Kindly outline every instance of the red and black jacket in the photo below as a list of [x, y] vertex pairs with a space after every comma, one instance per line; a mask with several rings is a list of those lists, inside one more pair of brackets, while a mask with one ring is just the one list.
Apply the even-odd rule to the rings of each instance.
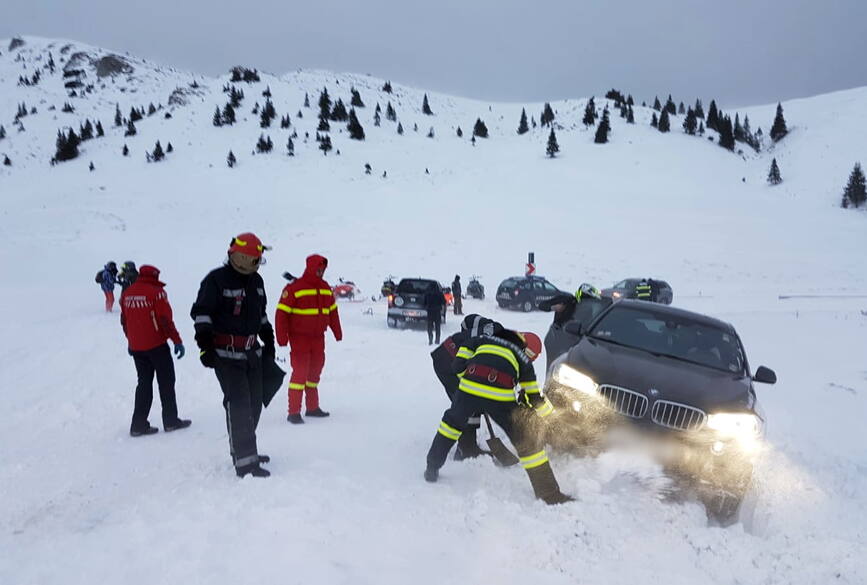
[[165, 284], [159, 281], [159, 270], [152, 266], [144, 265], [140, 270], [137, 280], [123, 291], [120, 301], [121, 311], [121, 324], [128, 341], [129, 351], [147, 351], [162, 345], [170, 338], [174, 344], [181, 344], [182, 340], [173, 322], [173, 313], [164, 289]]

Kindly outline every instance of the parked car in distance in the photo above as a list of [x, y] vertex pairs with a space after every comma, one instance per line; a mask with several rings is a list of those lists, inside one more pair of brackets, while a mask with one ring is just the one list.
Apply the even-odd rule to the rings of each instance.
[[500, 308], [509, 308], [518, 309], [528, 312], [538, 309], [539, 303], [560, 294], [568, 294], [559, 289], [542, 276], [517, 276], [505, 279], [500, 284], [497, 290], [496, 299]]
[[[397, 285], [393, 293], [387, 296], [388, 307], [387, 318], [387, 324], [389, 328], [403, 327], [415, 323], [425, 323], [427, 319], [427, 311], [425, 307], [425, 296], [433, 291], [442, 295], [442, 285], [434, 279], [416, 278], [404, 278]], [[446, 317], [446, 306], [444, 302], [443, 307], [442, 322], [445, 323]]]
[[[615, 300], [636, 298], [636, 288], [641, 281], [645, 279], [639, 278], [628, 278], [620, 281], [608, 288], [602, 289], [601, 294]], [[646, 279], [652, 282], [658, 287], [656, 302], [667, 305], [671, 304], [673, 300], [673, 291], [670, 285], [665, 281], [657, 279]]]

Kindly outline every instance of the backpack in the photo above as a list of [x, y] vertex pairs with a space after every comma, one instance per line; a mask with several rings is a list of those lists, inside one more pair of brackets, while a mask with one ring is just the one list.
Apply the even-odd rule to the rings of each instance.
[[95, 278], [96, 283], [101, 285], [102, 284], [104, 269], [97, 271]]

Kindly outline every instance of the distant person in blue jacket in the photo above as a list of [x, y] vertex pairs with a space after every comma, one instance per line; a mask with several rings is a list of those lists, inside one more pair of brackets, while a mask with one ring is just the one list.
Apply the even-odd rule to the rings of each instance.
[[117, 282], [117, 278], [118, 270], [115, 262], [111, 261], [105, 265], [103, 270], [97, 273], [96, 277], [96, 281], [100, 286], [105, 296], [105, 312], [112, 312], [115, 299], [114, 296], [114, 289]]

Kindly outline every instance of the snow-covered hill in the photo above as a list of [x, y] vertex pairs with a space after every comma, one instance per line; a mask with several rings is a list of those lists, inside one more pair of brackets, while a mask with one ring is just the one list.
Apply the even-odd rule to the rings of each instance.
[[[381, 92], [384, 79], [308, 70], [236, 85], [246, 93], [234, 127], [213, 127], [213, 109], [225, 105], [227, 77], [213, 79], [150, 64], [136, 58], [65, 41], [27, 38], [20, 48], [0, 41], [0, 122], [8, 132], [0, 147], [14, 165], [0, 168], [1, 316], [4, 332], [0, 347], [0, 583], [154, 582], [431, 583], [451, 578], [506, 583], [864, 583], [867, 579], [867, 452], [863, 449], [867, 388], [864, 354], [867, 296], [864, 215], [836, 207], [851, 164], [865, 157], [867, 88], [783, 103], [792, 133], [769, 151], [742, 157], [679, 131], [681, 116], [672, 118], [672, 134], [662, 135], [649, 126], [651, 110], [636, 107], [636, 126], [627, 125], [613, 110], [611, 144], [597, 146], [580, 121], [586, 98], [555, 103], [561, 156], [545, 159], [546, 128], [515, 134], [522, 107], [537, 119], [543, 104], [490, 104], [427, 92], [435, 116], [421, 114], [423, 91], [394, 84], [394, 94]], [[540, 272], [567, 290], [586, 280], [603, 286], [630, 275], [660, 276], [673, 284], [676, 304], [731, 321], [743, 337], [752, 364], [775, 367], [781, 382], [758, 390], [769, 419], [769, 450], [758, 480], [756, 521], [726, 529], [709, 527], [698, 502], [664, 503], [667, 481], [655, 465], [629, 453], [614, 453], [589, 461], [557, 455], [552, 461], [563, 488], [580, 501], [551, 510], [534, 501], [521, 471], [496, 469], [487, 462], [448, 463], [437, 486], [422, 482], [423, 459], [446, 401], [430, 367], [424, 334], [387, 330], [381, 303], [343, 304], [346, 340], [330, 346], [321, 395], [332, 419], [288, 428], [282, 395], [263, 416], [258, 437], [274, 474], [268, 481], [237, 481], [230, 469], [220, 397], [214, 377], [190, 355], [177, 364], [180, 413], [195, 420], [189, 431], [134, 440], [127, 435], [135, 376], [115, 315], [104, 316], [93, 273], [109, 259], [155, 264], [162, 269], [181, 335], [193, 346], [188, 310], [203, 274], [220, 263], [230, 236], [252, 229], [274, 248], [262, 272], [272, 301], [279, 294], [284, 269], [296, 272], [311, 251], [330, 257], [328, 279], [351, 278], [372, 295], [387, 274], [450, 278], [480, 273], [490, 295], [501, 279], [520, 272], [528, 251], [535, 251]], [[349, 105], [350, 87], [358, 89], [367, 107], [358, 110], [367, 140], [351, 141], [343, 125], [332, 122], [333, 153], [323, 157], [315, 142], [316, 98], [323, 87]], [[87, 120], [101, 119], [107, 136], [83, 143], [79, 159], [50, 166], [57, 130]], [[549, 316], [500, 311], [492, 301], [467, 302], [467, 309], [493, 315], [509, 325], [545, 333]], [[131, 138], [113, 124], [114, 112], [152, 104], [163, 108], [140, 122]], [[92, 92], [70, 99], [62, 72], [72, 58]], [[269, 85], [278, 117], [265, 131], [251, 111]], [[57, 66], [34, 86], [17, 86], [18, 78], [46, 64], [50, 51]], [[165, 161], [149, 165], [144, 156], [158, 140], [175, 148]], [[742, 110], [767, 131], [776, 105]], [[764, 182], [771, 156], [778, 159], [785, 183], [772, 189]], [[251, 154], [263, 131], [274, 139], [274, 153]], [[475, 119], [486, 121], [491, 137], [469, 142]], [[23, 133], [11, 122], [21, 102], [38, 112], [22, 118]], [[389, 100], [395, 108], [405, 135], [383, 115]], [[791, 293], [837, 295], [829, 298], [778, 299]], [[285, 143], [295, 131], [295, 157], [286, 156]], [[372, 124], [376, 103], [384, 109], [380, 128]], [[230, 148], [240, 163], [231, 170], [224, 162]], [[284, 114], [292, 114], [292, 128], [278, 128]]]

